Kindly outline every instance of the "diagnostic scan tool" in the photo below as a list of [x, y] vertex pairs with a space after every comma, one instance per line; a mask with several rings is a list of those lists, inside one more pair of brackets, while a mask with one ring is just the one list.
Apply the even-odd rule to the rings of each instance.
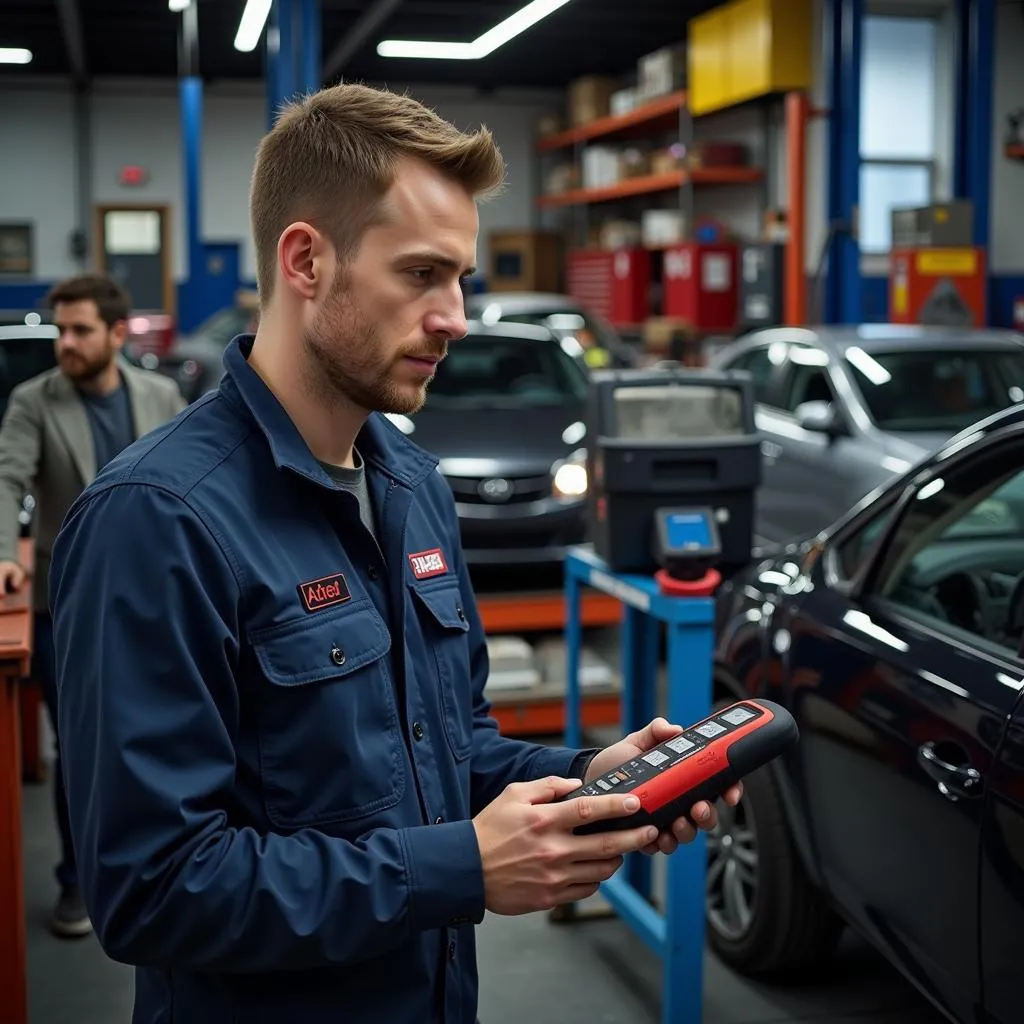
[[664, 831], [677, 819], [687, 817], [694, 804], [704, 800], [713, 802], [729, 788], [794, 745], [799, 737], [798, 727], [789, 712], [774, 702], [762, 699], [747, 699], [726, 707], [644, 754], [611, 770], [561, 799], [567, 800], [616, 792], [629, 792], [639, 798], [641, 806], [633, 815], [613, 819], [596, 821], [575, 828], [577, 835], [627, 829], [652, 824]]

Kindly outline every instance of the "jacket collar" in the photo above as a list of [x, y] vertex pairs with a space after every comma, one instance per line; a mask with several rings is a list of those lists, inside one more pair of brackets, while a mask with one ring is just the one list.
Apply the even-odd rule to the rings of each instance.
[[[255, 336], [249, 334], [236, 337], [226, 349], [223, 361], [225, 372], [219, 390], [230, 402], [246, 411], [266, 438], [277, 468], [290, 470], [316, 483], [334, 489], [336, 486], [313, 455], [284, 408], [263, 380], [247, 362]], [[437, 469], [438, 460], [410, 441], [382, 414], [372, 413], [357, 437], [356, 445], [366, 461], [407, 487], [415, 487]]]

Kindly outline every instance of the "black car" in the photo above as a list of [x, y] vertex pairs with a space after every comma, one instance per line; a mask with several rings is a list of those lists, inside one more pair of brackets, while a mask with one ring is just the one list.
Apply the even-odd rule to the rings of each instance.
[[586, 371], [563, 349], [563, 342], [546, 328], [516, 323], [486, 324], [471, 320], [467, 337], [452, 343], [428, 389], [426, 405], [413, 417], [391, 417], [417, 444], [439, 457], [439, 468], [453, 490], [467, 562], [471, 565], [523, 565], [561, 562], [565, 547], [584, 540], [587, 484], [584, 417], [588, 383]]
[[721, 590], [715, 677], [718, 700], [760, 694], [790, 708], [802, 734], [795, 752], [749, 777], [745, 799], [709, 839], [708, 939], [722, 959], [746, 973], [776, 972], [818, 964], [834, 950], [845, 922], [862, 933], [953, 1021], [1010, 1024], [1021, 1020], [1019, 972], [1024, 944], [1024, 500], [1024, 406], [1015, 406], [960, 434], [913, 470], [870, 496], [829, 531], [762, 559]]

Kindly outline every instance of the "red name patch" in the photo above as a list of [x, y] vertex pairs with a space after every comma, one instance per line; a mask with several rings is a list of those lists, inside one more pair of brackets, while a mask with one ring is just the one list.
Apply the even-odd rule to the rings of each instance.
[[314, 612], [330, 606], [348, 601], [351, 597], [344, 575], [339, 573], [297, 585], [300, 597], [307, 612]]
[[436, 548], [408, 555], [410, 563], [415, 578], [421, 580], [448, 573], [448, 568], [441, 549]]

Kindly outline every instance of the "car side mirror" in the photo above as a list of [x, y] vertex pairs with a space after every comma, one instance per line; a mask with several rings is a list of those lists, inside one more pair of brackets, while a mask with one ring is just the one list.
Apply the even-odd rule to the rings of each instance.
[[798, 425], [805, 430], [826, 434], [830, 437], [836, 437], [845, 432], [843, 421], [834, 404], [830, 402], [816, 400], [802, 403], [796, 407], [794, 414]]

